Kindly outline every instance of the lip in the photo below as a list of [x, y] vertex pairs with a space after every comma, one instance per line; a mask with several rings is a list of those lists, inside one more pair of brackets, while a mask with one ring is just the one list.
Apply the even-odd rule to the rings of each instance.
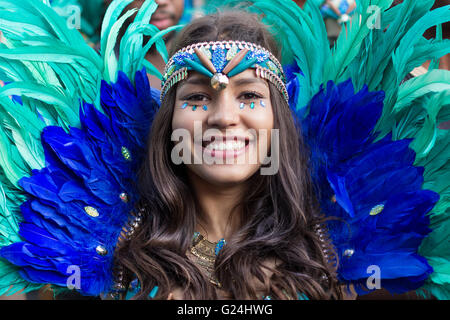
[[154, 25], [160, 29], [169, 27], [172, 22], [171, 18], [167, 16], [158, 16], [156, 17], [152, 17], [150, 23]]
[[[202, 141], [202, 150], [203, 154], [209, 157], [214, 158], [220, 158], [224, 159], [229, 158], [236, 158], [243, 154], [244, 154], [248, 151], [249, 147], [253, 141], [253, 137], [237, 136], [212, 136], [206, 137]], [[239, 149], [229, 150], [223, 149], [225, 150], [219, 150], [215, 149], [207, 148], [208, 145], [215, 142], [221, 142], [225, 143], [234, 142], [243, 142], [243, 147]]]

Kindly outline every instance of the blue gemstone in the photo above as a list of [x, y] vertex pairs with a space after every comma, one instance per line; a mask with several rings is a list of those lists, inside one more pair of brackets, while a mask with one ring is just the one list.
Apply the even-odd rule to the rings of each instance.
[[255, 105], [253, 101], [250, 105], [250, 108], [253, 109], [254, 109]]
[[218, 255], [220, 251], [226, 243], [225, 238], [224, 240], [223, 238], [219, 240], [215, 248], [215, 255]]
[[185, 109], [187, 107], [188, 103], [184, 103], [181, 107], [183, 109]]
[[251, 51], [249, 51], [246, 56], [246, 59], [249, 60], [253, 59], [255, 56], [255, 52]]
[[256, 54], [256, 58], [259, 64], [260, 63], [261, 63], [265, 61], [269, 58], [269, 55], [266, 53], [262, 51], [258, 50]]
[[192, 111], [195, 111], [197, 108], [197, 106], [193, 106]]
[[246, 104], [242, 103], [240, 105], [240, 109], [244, 109], [245, 105]]
[[212, 57], [212, 62], [218, 73], [221, 73], [223, 70], [228, 61], [226, 59], [226, 53], [222, 48], [218, 47], [214, 50]]
[[260, 103], [261, 106], [264, 107], [267, 105], [265, 104], [264, 101], [261, 100]]
[[185, 64], [184, 59], [188, 59], [193, 60], [193, 55], [187, 52], [182, 52], [180, 53], [179, 53], [173, 57], [173, 60], [177, 65], [181, 66], [185, 66]]
[[203, 105], [202, 109], [203, 107], [203, 110], [207, 111], [207, 106], [205, 105]]

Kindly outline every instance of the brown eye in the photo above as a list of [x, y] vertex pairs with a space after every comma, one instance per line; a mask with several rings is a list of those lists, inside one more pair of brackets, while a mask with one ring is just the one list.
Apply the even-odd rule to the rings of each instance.
[[183, 99], [184, 100], [189, 101], [193, 102], [192, 101], [196, 102], [200, 101], [204, 101], [208, 100], [208, 96], [207, 96], [203, 94], [198, 93], [190, 95]]
[[255, 92], [246, 92], [242, 94], [241, 97], [242, 100], [252, 100], [261, 99], [262, 97], [261, 95]]

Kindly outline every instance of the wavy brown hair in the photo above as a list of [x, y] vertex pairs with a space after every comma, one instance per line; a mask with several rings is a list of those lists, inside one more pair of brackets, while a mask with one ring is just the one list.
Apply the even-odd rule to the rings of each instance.
[[[242, 213], [240, 229], [229, 239], [218, 255], [215, 264], [216, 276], [225, 292], [233, 299], [261, 299], [260, 291], [277, 299], [297, 298], [298, 293], [304, 294], [310, 299], [342, 298], [333, 268], [328, 262], [321, 247], [322, 243], [315, 231], [315, 226], [322, 222], [308, 169], [308, 155], [289, 108], [279, 91], [269, 82], [274, 116], [274, 127], [279, 129], [279, 172], [274, 175], [262, 176], [258, 172], [250, 178], [252, 187], [239, 205]], [[116, 257], [119, 263], [124, 269], [125, 283], [136, 277], [142, 287], [135, 299], [146, 298], [155, 285], [159, 287], [156, 298], [167, 299], [170, 292], [176, 288], [182, 288], [185, 299], [214, 299], [218, 297], [215, 288], [203, 273], [186, 255], [190, 247], [196, 223], [200, 212], [188, 179], [185, 166], [173, 164], [170, 156], [173, 145], [170, 138], [172, 131], [171, 126], [176, 89], [176, 85], [167, 94], [153, 123], [148, 141], [148, 155], [142, 167], [139, 184], [142, 200], [141, 205], [145, 207], [143, 221], [132, 237], [119, 248]], [[257, 16], [242, 12], [225, 12], [199, 18], [183, 29], [175, 41], [171, 54], [190, 44], [204, 41], [235, 40], [251, 42], [266, 48], [279, 58], [280, 54], [277, 43]], [[270, 260], [278, 262], [270, 267], [266, 262]]]

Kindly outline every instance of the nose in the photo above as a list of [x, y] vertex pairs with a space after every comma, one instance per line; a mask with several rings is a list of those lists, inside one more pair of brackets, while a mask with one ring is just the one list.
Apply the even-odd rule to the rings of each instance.
[[218, 128], [224, 128], [237, 126], [239, 124], [240, 120], [238, 103], [230, 93], [225, 89], [218, 94], [218, 99], [216, 99], [215, 103], [212, 107], [210, 112], [208, 116], [207, 123], [209, 127]]

